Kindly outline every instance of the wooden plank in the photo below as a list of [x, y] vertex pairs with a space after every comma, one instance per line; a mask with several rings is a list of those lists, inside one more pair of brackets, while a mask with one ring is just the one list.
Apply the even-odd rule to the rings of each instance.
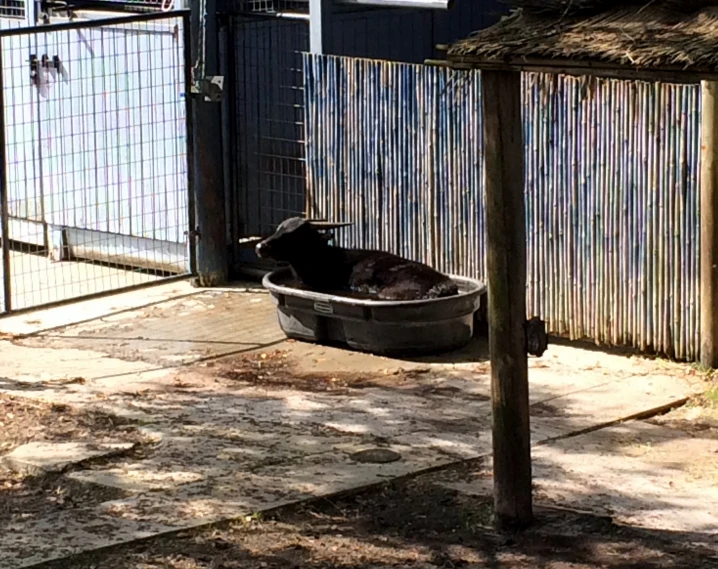
[[702, 82], [701, 87], [702, 95], [700, 215], [700, 360], [703, 365], [710, 368], [718, 368], [718, 82]]
[[482, 74], [482, 85], [486, 190], [487, 251], [489, 326], [489, 340], [492, 377], [494, 494], [496, 522], [503, 527], [520, 527], [528, 525], [533, 519], [529, 415], [528, 370], [524, 327], [526, 320], [526, 240], [524, 190], [524, 151], [521, 112], [521, 74], [516, 72], [487, 71]]

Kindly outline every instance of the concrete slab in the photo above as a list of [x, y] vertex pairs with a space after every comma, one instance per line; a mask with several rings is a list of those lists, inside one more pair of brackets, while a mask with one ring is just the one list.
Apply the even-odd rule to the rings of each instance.
[[113, 468], [101, 471], [87, 470], [72, 472], [67, 475], [67, 477], [78, 482], [110, 487], [133, 493], [139, 493], [160, 490], [175, 489], [182, 485], [200, 480], [203, 477], [199, 474], [183, 471], [155, 472], [149, 472], [144, 466], [140, 468], [136, 465], [126, 468]]
[[134, 362], [107, 357], [105, 353], [72, 348], [64, 349], [55, 349], [39, 345], [35, 347], [24, 347], [8, 341], [0, 341], [0, 362], [2, 362], [2, 376], [0, 376], [0, 387], [3, 391], [22, 390], [49, 390], [56, 388], [70, 389], [74, 386], [81, 386], [78, 380], [86, 381], [111, 377], [126, 377], [134, 374], [156, 370], [157, 366], [142, 362]]
[[227, 289], [202, 291], [157, 303], [149, 306], [109, 314], [90, 321], [41, 333], [18, 341], [21, 345], [29, 347], [50, 347], [56, 349], [77, 349], [103, 353], [111, 358], [134, 362], [143, 362], [156, 366], [177, 366], [229, 354], [247, 352], [280, 343], [286, 339], [277, 324], [276, 309], [267, 293], [249, 293]]
[[[76, 515], [102, 519], [113, 516], [112, 528], [126, 520], [130, 525], [113, 536], [83, 534], [87, 550], [119, 542], [131, 536], [136, 523], [141, 523], [150, 531], [180, 529], [228, 518], [239, 517], [301, 499], [339, 492], [414, 472], [490, 453], [490, 404], [466, 383], [469, 393], [462, 392], [460, 380], [420, 374], [405, 380], [391, 374], [397, 384], [349, 389], [338, 393], [239, 385], [220, 377], [218, 368], [203, 369], [201, 373], [192, 368], [179, 375], [181, 387], [165, 379], [150, 383], [142, 394], [113, 394], [111, 403], [118, 408], [130, 407], [152, 421], [151, 428], [160, 434], [161, 444], [142, 460], [120, 459], [104, 467], [71, 473], [75, 481], [102, 484], [132, 492], [134, 496], [99, 506], [90, 512], [78, 511]], [[600, 389], [597, 396], [634, 402], [635, 406], [605, 404], [572, 392], [552, 398], [551, 417], [546, 417], [547, 410], [538, 408], [533, 438], [540, 442], [556, 434], [567, 435], [575, 429], [622, 418], [620, 414], [642, 408], [633, 380], [616, 379], [611, 390]], [[50, 534], [35, 534], [37, 555], [55, 555], [65, 551], [66, 529], [63, 525]], [[357, 452], [378, 446], [399, 453], [400, 460], [383, 464], [364, 463], [351, 458]], [[35, 523], [16, 528], [30, 534], [47, 527]], [[0, 550], [0, 566], [14, 567], [4, 548]], [[652, 391], [646, 395], [653, 402], [661, 396]], [[539, 419], [552, 419], [548, 429]], [[80, 527], [79, 519], [66, 527]], [[671, 399], [676, 391], [667, 391]]]
[[16, 471], [32, 475], [47, 472], [60, 472], [71, 466], [79, 464], [94, 458], [108, 457], [121, 452], [129, 450], [135, 445], [131, 443], [106, 443], [68, 442], [61, 443], [55, 442], [32, 442], [20, 446], [2, 457], [1, 461], [3, 465]]
[[[693, 437], [681, 431], [638, 421], [634, 421], [533, 448], [532, 452], [536, 500], [538, 504], [554, 505], [611, 516], [616, 522], [643, 528], [700, 534], [709, 544], [718, 545], [718, 440]], [[470, 474], [469, 481], [450, 479], [438, 474], [437, 483], [469, 494], [484, 495], [491, 492], [492, 478], [490, 464]]]
[[161, 281], [155, 285], [135, 290], [118, 293], [111, 293], [105, 296], [49, 308], [43, 308], [24, 314], [5, 316], [0, 320], [0, 333], [12, 335], [21, 335], [37, 333], [92, 320], [185, 296], [197, 294], [198, 289], [190, 285], [189, 279], [169, 282]]
[[[57, 513], [45, 518], [30, 519], [16, 524], [11, 524], [4, 527], [0, 557], [0, 566], [9, 569], [32, 566], [41, 562], [61, 558], [86, 550], [89, 543], [100, 547], [114, 543], [123, 543], [161, 533], [173, 529], [155, 523], [137, 522], [127, 519], [121, 519], [108, 515], [100, 516], [95, 510], [71, 510], [66, 512]], [[58, 530], [61, 534], [63, 539], [57, 539]]]

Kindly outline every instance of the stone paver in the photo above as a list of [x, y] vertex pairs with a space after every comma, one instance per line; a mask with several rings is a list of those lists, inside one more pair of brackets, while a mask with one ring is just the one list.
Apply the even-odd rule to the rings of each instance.
[[45, 472], [60, 472], [71, 466], [93, 459], [110, 456], [131, 449], [134, 445], [130, 443], [99, 443], [95, 444], [84, 442], [32, 442], [18, 447], [2, 457], [1, 462], [7, 467], [26, 474], [37, 474]]
[[[649, 529], [693, 533], [714, 546], [718, 545], [718, 440], [691, 436], [681, 430], [635, 421], [535, 447], [532, 452], [536, 499], [540, 504], [558, 505], [612, 517], [616, 522]], [[437, 475], [438, 482], [453, 489], [476, 495], [491, 493], [492, 483], [490, 468], [482, 467], [469, 477], [470, 481], [442, 479], [442, 475]]]

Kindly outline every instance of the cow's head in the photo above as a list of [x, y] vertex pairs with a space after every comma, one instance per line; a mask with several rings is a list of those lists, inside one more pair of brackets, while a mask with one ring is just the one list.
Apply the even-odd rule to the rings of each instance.
[[323, 233], [322, 230], [328, 230], [350, 225], [350, 223], [333, 223], [324, 221], [310, 220], [298, 217], [293, 217], [285, 220], [279, 225], [274, 233], [255, 246], [256, 253], [260, 258], [271, 259], [282, 262], [290, 262], [305, 257], [310, 257], [320, 248], [326, 247], [331, 236]]

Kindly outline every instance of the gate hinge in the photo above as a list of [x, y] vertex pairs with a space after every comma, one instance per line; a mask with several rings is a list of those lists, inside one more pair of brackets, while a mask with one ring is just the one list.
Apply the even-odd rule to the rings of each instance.
[[528, 354], [539, 357], [543, 355], [548, 346], [548, 335], [546, 331], [546, 323], [538, 317], [533, 317], [526, 321], [524, 325], [526, 341], [526, 350]]
[[224, 76], [210, 76], [194, 80], [191, 87], [191, 95], [203, 95], [206, 102], [220, 102], [222, 99], [224, 80]]
[[201, 233], [199, 227], [197, 226], [196, 228], [192, 230], [188, 230], [184, 232], [184, 235], [189, 238], [193, 238], [197, 240], [201, 238]]

